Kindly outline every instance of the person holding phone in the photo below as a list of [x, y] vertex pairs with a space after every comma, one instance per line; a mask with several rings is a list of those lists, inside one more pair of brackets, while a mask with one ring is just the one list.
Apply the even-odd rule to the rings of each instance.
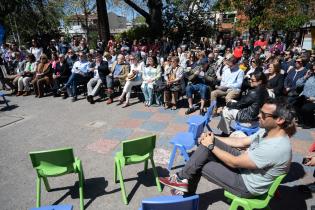
[[[265, 194], [269, 190], [270, 186], [278, 176], [288, 173], [290, 167], [292, 156], [292, 150], [289, 138], [296, 133], [295, 116], [294, 110], [285, 101], [278, 99], [268, 99], [260, 110], [259, 119], [260, 130], [257, 133], [247, 137], [226, 137], [228, 138], [214, 136], [213, 132], [203, 133], [199, 139], [200, 144], [182, 170], [175, 174], [169, 177], [159, 177], [161, 183], [172, 188], [172, 194], [180, 195], [187, 194], [194, 194], [196, 190], [201, 177], [202, 176], [208, 180], [222, 187], [226, 190], [238, 196], [246, 198]], [[239, 149], [243, 150], [242, 153]]]

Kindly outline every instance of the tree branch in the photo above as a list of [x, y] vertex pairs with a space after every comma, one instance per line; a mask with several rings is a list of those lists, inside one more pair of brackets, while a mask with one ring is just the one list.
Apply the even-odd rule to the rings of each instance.
[[150, 17], [149, 13], [148, 13], [144, 10], [142, 9], [132, 1], [130, 0], [125, 0], [123, 1], [135, 10], [146, 19], [146, 22], [150, 21]]

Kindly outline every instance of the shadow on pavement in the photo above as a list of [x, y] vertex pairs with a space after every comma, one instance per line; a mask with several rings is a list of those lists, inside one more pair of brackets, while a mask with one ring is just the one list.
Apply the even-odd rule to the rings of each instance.
[[215, 189], [211, 191], [205, 193], [199, 194], [200, 199], [199, 204], [199, 210], [207, 210], [209, 206], [210, 205], [216, 202], [221, 201], [225, 201], [224, 192], [225, 191], [221, 188], [222, 189]]
[[[1, 106], [0, 111], [10, 111], [15, 109], [19, 107], [20, 106], [15, 105], [11, 105], [9, 104], [8, 108], [4, 103], [4, 107], [2, 107]], [[0, 103], [1, 105], [1, 101]]]
[[[112, 191], [108, 191], [108, 192], [105, 190], [108, 185], [108, 181], [106, 181], [104, 177], [97, 177], [95, 178], [85, 179], [84, 186], [84, 199], [90, 199], [85, 204], [85, 209], [98, 197], [109, 194], [115, 193], [121, 190], [117, 189]], [[56, 191], [68, 189], [70, 190], [63, 195], [63, 196], [53, 203], [53, 205], [56, 205], [62, 202], [66, 197], [70, 195], [72, 199], [78, 199], [79, 197], [79, 182], [77, 181], [74, 186], [70, 186], [61, 188], [55, 188], [50, 191]]]
[[[143, 173], [145, 172], [143, 171], [137, 173], [137, 177], [125, 179], [124, 180], [125, 183], [129, 181], [133, 181], [135, 180], [137, 181], [133, 188], [131, 190], [127, 188], [126, 187], [127, 200], [130, 201], [133, 197], [140, 186], [140, 185], [144, 185], [146, 187], [156, 187], [156, 184], [152, 168], [148, 168], [147, 173]], [[168, 176], [169, 172], [168, 170], [158, 166], [159, 167], [156, 167], [158, 175], [159, 176]], [[116, 193], [116, 191], [120, 191], [120, 186], [119, 188], [114, 190]], [[154, 189], [157, 190], [157, 189], [158, 188]], [[117, 185], [119, 182], [118, 180], [118, 182]], [[129, 195], [128, 193], [129, 191]]]
[[289, 187], [287, 186], [280, 186], [279, 189], [280, 194], [280, 198], [273, 198], [270, 203], [271, 210], [272, 209], [276, 209], [295, 210], [307, 210], [307, 205], [305, 201], [307, 199], [312, 198], [312, 194], [309, 192], [305, 193], [307, 192], [302, 193], [298, 190], [298, 186]]

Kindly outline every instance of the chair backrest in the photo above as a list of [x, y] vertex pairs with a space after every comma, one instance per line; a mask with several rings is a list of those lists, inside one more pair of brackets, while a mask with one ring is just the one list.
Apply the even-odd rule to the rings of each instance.
[[138, 155], [142, 156], [146, 154], [150, 153], [154, 150], [156, 141], [156, 135], [150, 135], [152, 136], [148, 136], [130, 140], [122, 141], [122, 148], [123, 156]]
[[212, 117], [212, 113], [215, 106], [216, 108], [217, 101], [212, 101], [210, 106], [207, 110], [206, 117], [206, 122], [205, 123], [207, 124], [211, 121]]
[[258, 125], [254, 127], [247, 127], [243, 126], [238, 122], [236, 122], [235, 126], [235, 130], [244, 132], [247, 136], [251, 135], [255, 133], [259, 130], [259, 126]]
[[75, 160], [72, 148], [63, 148], [61, 149], [49, 150], [45, 151], [41, 151], [31, 152], [29, 153], [32, 163], [33, 167], [35, 168], [41, 165], [41, 164], [52, 165], [67, 167], [71, 165], [75, 162]]
[[145, 199], [142, 202], [142, 210], [176, 210], [174, 209], [183, 210], [198, 210], [199, 204], [199, 198], [198, 194], [193, 196], [186, 197], [178, 196], [161, 196]]
[[279, 176], [274, 180], [274, 181], [270, 187], [268, 191], [268, 197], [272, 198], [274, 195], [277, 189], [281, 183], [284, 178], [285, 178], [286, 174], [284, 174]]
[[193, 135], [194, 140], [197, 140], [200, 136], [204, 130], [204, 123], [203, 123], [199, 125], [193, 124], [189, 124], [189, 126], [188, 131], [194, 134]]
[[7, 71], [4, 65], [0, 65], [1, 70], [4, 78], [7, 78], [8, 76]]

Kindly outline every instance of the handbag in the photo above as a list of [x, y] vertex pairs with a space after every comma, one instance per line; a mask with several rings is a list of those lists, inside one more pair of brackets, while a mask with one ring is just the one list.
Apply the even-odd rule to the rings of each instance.
[[154, 91], [158, 92], [162, 92], [163, 91], [168, 87], [166, 82], [161, 79], [160, 79], [156, 81], [154, 87]]

